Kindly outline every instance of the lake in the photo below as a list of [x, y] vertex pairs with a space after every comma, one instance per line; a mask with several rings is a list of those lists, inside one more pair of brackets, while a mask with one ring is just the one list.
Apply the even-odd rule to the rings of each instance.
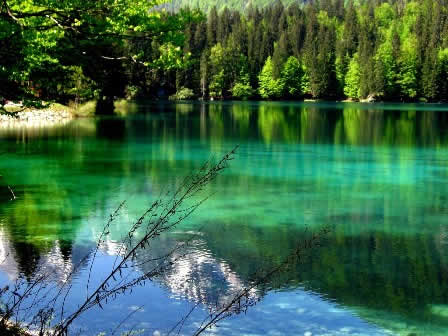
[[[0, 172], [13, 189], [18, 199], [0, 203], [0, 280], [3, 285], [18, 278], [30, 279], [42, 268], [49, 270], [62, 281], [86, 255], [92, 254], [97, 239], [110, 214], [126, 199], [126, 205], [97, 257], [92, 281], [106, 273], [115, 259], [121, 237], [155, 197], [177, 185], [182, 178], [201, 166], [208, 159], [215, 160], [239, 144], [238, 152], [230, 165], [205, 191], [212, 196], [189, 218], [154, 244], [152, 248], [160, 254], [180, 242], [191, 241], [187, 255], [163, 276], [125, 296], [120, 296], [102, 309], [91, 310], [75, 324], [86, 336], [113, 330], [124, 316], [136, 311], [122, 326], [122, 330], [143, 329], [147, 335], [163, 335], [199, 302], [180, 334], [191, 335], [210, 307], [231, 297], [233, 291], [248, 285], [257, 271], [275, 267], [308, 235], [326, 226], [331, 229], [322, 246], [313, 250], [310, 257], [270, 280], [268, 284], [254, 293], [259, 302], [246, 313], [223, 321], [210, 333], [225, 335], [446, 335], [448, 321], [448, 105], [327, 103], [237, 102], [189, 103], [139, 102], [132, 113], [112, 118], [77, 119], [59, 127], [0, 128]], [[86, 265], [81, 265], [74, 278], [71, 306], [85, 297]]]

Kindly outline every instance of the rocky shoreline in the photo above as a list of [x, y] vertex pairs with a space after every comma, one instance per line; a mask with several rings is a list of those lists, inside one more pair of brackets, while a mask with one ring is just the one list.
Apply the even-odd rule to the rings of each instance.
[[51, 109], [35, 110], [31, 110], [27, 109], [22, 111], [5, 114], [0, 114], [0, 128], [19, 127], [23, 126], [26, 127], [35, 127], [52, 126], [62, 124], [64, 124], [73, 119], [73, 114], [67, 109], [54, 110], [50, 108]]

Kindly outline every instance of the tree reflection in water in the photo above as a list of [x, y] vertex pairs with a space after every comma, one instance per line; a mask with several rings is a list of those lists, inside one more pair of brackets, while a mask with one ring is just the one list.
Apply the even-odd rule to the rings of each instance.
[[[220, 178], [210, 191], [218, 193], [194, 221], [156, 245], [160, 251], [191, 236], [188, 232], [203, 228], [191, 249], [191, 256], [159, 281], [175, 295], [215, 303], [219, 292], [225, 297], [230, 289], [249, 283], [256, 269], [273, 267], [292, 249], [297, 238], [301, 237], [304, 224], [314, 228], [324, 223], [335, 226], [327, 244], [307, 262], [272, 280], [265, 290], [305, 288], [321, 294], [372, 319], [371, 311], [396, 314], [411, 323], [448, 327], [447, 322], [440, 311], [448, 302], [445, 285], [447, 278], [447, 233], [445, 228], [448, 171], [447, 118], [442, 106], [335, 104], [247, 103], [176, 104], [147, 104], [140, 107], [140, 114], [119, 120], [119, 130], [115, 133], [114, 120], [105, 124], [91, 120], [74, 121], [62, 130], [33, 131], [28, 135], [23, 131], [0, 131], [2, 149], [9, 152], [0, 164], [0, 170], [14, 187], [18, 200], [0, 204], [0, 219], [3, 230], [2, 250], [10, 250], [14, 259], [7, 268], [18, 267], [13, 273], [31, 277], [38, 264], [51, 263], [63, 270], [92, 248], [91, 240], [116, 202], [135, 195], [133, 209], [129, 209], [129, 217], [134, 216], [137, 209], [176, 179], [195, 168], [212, 153], [221, 152], [237, 143], [241, 144], [241, 152], [231, 171]], [[113, 252], [112, 246], [126, 229], [125, 219], [115, 230], [106, 253]], [[386, 321], [373, 318], [375, 322], [389, 326]], [[190, 280], [184, 282], [178, 280], [184, 276]]]

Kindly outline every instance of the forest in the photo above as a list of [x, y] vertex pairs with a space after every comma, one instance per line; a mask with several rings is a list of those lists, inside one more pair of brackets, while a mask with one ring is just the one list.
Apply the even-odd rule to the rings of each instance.
[[390, 1], [363, 1], [321, 0], [304, 4], [297, 2], [285, 5], [278, 0], [267, 6], [257, 7], [250, 3], [242, 10], [212, 7], [207, 13], [197, 9], [186, 8], [170, 11], [166, 1], [157, 1], [146, 4], [140, 1], [128, 6], [116, 6], [110, 1], [98, 2], [95, 6], [83, 5], [68, 7], [53, 1], [46, 7], [23, 8], [24, 3], [9, 1], [22, 11], [8, 12], [8, 7], [2, 7], [0, 22], [4, 29], [0, 35], [1, 57], [1, 75], [0, 96], [4, 101], [17, 99], [31, 101], [37, 97], [42, 100], [66, 103], [72, 101], [81, 102], [94, 99], [109, 104], [116, 98], [231, 99], [301, 100], [308, 99], [377, 101], [407, 101], [436, 102], [445, 101], [448, 93], [448, 32], [447, 5], [444, 0]]
[[218, 12], [215, 7], [210, 10], [207, 20], [190, 25], [186, 28], [184, 50], [191, 55], [191, 62], [185, 69], [176, 71], [176, 89], [191, 88], [194, 94], [202, 97], [225, 98], [301, 99], [308, 98], [360, 100], [364, 99], [404, 101], [441, 101], [447, 98], [448, 51], [448, 30], [446, 2], [429, 0], [406, 2], [365, 1], [360, 3], [323, 0], [302, 6], [295, 4], [285, 7], [279, 2], [264, 8], [249, 7], [246, 13], [224, 9]]
[[206, 12], [210, 11], [214, 6], [218, 11], [226, 8], [234, 10], [244, 11], [252, 6], [262, 8], [271, 5], [277, 1], [282, 2], [286, 7], [294, 3], [301, 4], [305, 3], [307, 1], [299, 0], [233, 0], [172, 0], [162, 5], [163, 8], [173, 11], [176, 11], [187, 6], [191, 8], [198, 8]]

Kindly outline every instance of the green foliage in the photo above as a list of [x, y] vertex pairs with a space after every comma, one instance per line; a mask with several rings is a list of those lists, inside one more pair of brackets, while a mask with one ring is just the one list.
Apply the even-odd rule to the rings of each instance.
[[223, 94], [225, 78], [224, 70], [221, 70], [221, 71], [213, 76], [210, 84], [209, 87], [210, 92], [210, 96], [214, 98], [223, 98]]
[[[211, 48], [209, 59], [209, 66], [211, 77], [209, 87], [209, 93], [211, 97], [218, 98], [222, 98], [229, 95], [233, 90], [235, 84], [238, 83], [245, 85], [247, 84], [240, 77], [245, 75], [247, 72], [247, 59], [241, 52], [240, 47], [233, 36], [230, 36], [225, 42], [224, 44], [218, 43]], [[236, 87], [241, 88], [241, 84]]]
[[[213, 8], [217, 8], [218, 10], [222, 10], [225, 8], [242, 11], [247, 10], [248, 6], [266, 7], [270, 5], [275, 2], [272, 0], [249, 0], [251, 1], [243, 0], [179, 0], [173, 0], [163, 6], [164, 7], [172, 10], [176, 10], [180, 8], [183, 8], [188, 6], [192, 8], [199, 8], [207, 12], [213, 10]], [[297, 0], [283, 0], [284, 5], [289, 5], [293, 4], [297, 2]]]
[[274, 78], [274, 70], [273, 63], [271, 57], [268, 57], [259, 76], [259, 93], [261, 97], [267, 99], [278, 98], [282, 95], [283, 89], [283, 84], [281, 78]]
[[188, 88], [184, 88], [184, 87], [177, 91], [175, 95], [170, 96], [170, 100], [187, 100], [191, 99], [195, 96], [193, 90]]
[[393, 46], [391, 41], [386, 41], [380, 45], [377, 52], [375, 56], [375, 78], [376, 86], [375, 93], [379, 96], [387, 98], [392, 98], [396, 95], [396, 91], [398, 73], [398, 69], [397, 60], [394, 54]]
[[[165, 0], [112, 0], [90, 1], [69, 0], [65, 1], [47, 0], [5, 0], [1, 6], [0, 25], [0, 47], [2, 51], [0, 66], [1, 78], [0, 97], [12, 100], [35, 99], [62, 100], [92, 97], [97, 86], [101, 92], [99, 96], [113, 96], [122, 95], [128, 77], [125, 68], [128, 64], [139, 64], [148, 68], [171, 68], [184, 66], [187, 55], [180, 48], [184, 41], [183, 28], [187, 23], [202, 18], [198, 11], [182, 11], [178, 14], [170, 14], [163, 11], [153, 11], [154, 7], [162, 4]], [[132, 47], [134, 41], [153, 41], [159, 47], [150, 53], [140, 50], [133, 52]], [[71, 86], [67, 87], [66, 78], [70, 78]]]
[[302, 89], [302, 84], [304, 73], [301, 65], [299, 60], [295, 56], [290, 56], [285, 63], [281, 75], [282, 88], [286, 91], [288, 96], [292, 98], [297, 98], [301, 97], [303, 92]]
[[394, 9], [391, 4], [390, 4], [386, 2], [375, 8], [375, 18], [377, 23], [380, 28], [389, 28], [392, 22], [394, 21], [395, 17], [395, 13]]
[[3, 336], [29, 336], [29, 333], [28, 333], [24, 330], [18, 326], [14, 325], [8, 326], [4, 325], [0, 325], [0, 334]]
[[249, 77], [247, 73], [241, 76], [240, 79], [236, 82], [232, 88], [232, 96], [239, 99], [246, 100], [252, 96], [254, 92], [250, 84]]
[[417, 55], [414, 47], [416, 42], [413, 38], [408, 38], [405, 42], [403, 47], [400, 65], [400, 72], [398, 75], [399, 78], [397, 82], [400, 86], [401, 91], [402, 95], [406, 98], [416, 98], [417, 96], [418, 80], [417, 75], [418, 71], [417, 60]]
[[96, 102], [94, 101], [89, 101], [84, 103], [77, 105], [79, 104], [75, 104], [73, 107], [74, 111], [74, 115], [78, 117], [85, 117], [92, 116], [95, 114], [96, 108]]
[[439, 78], [437, 80], [440, 84], [438, 94], [441, 101], [448, 101], [448, 81], [446, 80], [448, 77], [448, 48], [444, 48], [439, 51], [438, 56], [439, 71], [438, 74]]
[[[66, 88], [64, 92], [68, 97], [74, 98], [75, 103], [77, 103], [93, 99], [98, 96], [98, 88], [95, 82], [89, 78], [85, 76], [81, 67], [77, 66], [72, 66], [74, 67], [70, 67], [70, 74], [66, 83]], [[61, 88], [59, 88], [59, 92], [61, 93]]]
[[357, 53], [351, 60], [349, 64], [348, 71], [345, 78], [344, 94], [349, 98], [353, 99], [357, 99], [361, 98], [360, 93], [360, 86], [361, 76]]
[[276, 2], [265, 0], [252, 1], [247, 7], [242, 0], [210, 1], [195, 0], [187, 2], [190, 7], [198, 6], [209, 12], [207, 19], [198, 10], [181, 10], [174, 14], [162, 9], [179, 9], [185, 2], [181, 0], [168, 3], [161, 0], [102, 0], [91, 4], [77, 0], [58, 1], [54, 0], [8, 0], [14, 19], [3, 8], [0, 20], [0, 97], [34, 103], [38, 100], [66, 102], [72, 100], [79, 102], [98, 99], [101, 105], [111, 106], [112, 98], [133, 97], [175, 96], [183, 88], [190, 88], [196, 96], [218, 98], [300, 99], [305, 96], [328, 99], [350, 98], [361, 99], [370, 96], [386, 100], [416, 100], [420, 98], [429, 101], [446, 100], [448, 75], [444, 51], [448, 44], [448, 8], [442, 3], [431, 0], [403, 2], [359, 2], [327, 1], [299, 6], [292, 1]]
[[303, 72], [301, 83], [301, 91], [304, 95], [312, 93], [311, 92], [310, 81], [309, 76], [309, 72], [304, 63], [302, 63], [302, 74]]
[[274, 50], [272, 58], [273, 68], [273, 74], [274, 78], [278, 78], [281, 76], [281, 72], [284, 64], [288, 57], [288, 44], [286, 36], [287, 35], [283, 32], [281, 35], [280, 39], [277, 44], [276, 42], [274, 45]]

